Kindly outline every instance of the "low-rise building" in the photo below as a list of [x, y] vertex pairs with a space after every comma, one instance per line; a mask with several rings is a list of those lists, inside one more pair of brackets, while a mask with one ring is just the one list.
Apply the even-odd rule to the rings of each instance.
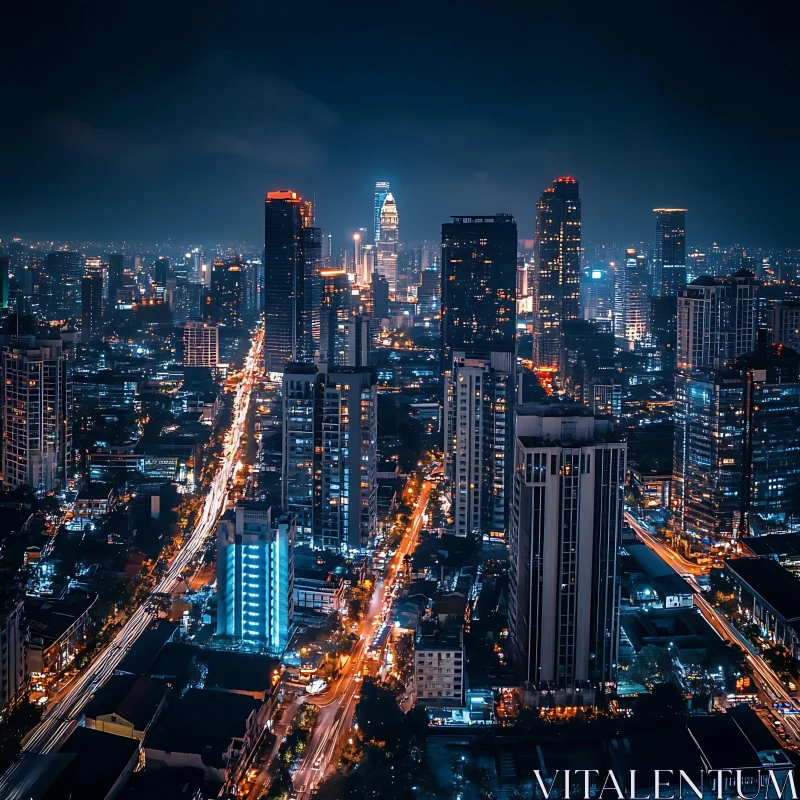
[[162, 709], [166, 700], [168, 687], [164, 682], [146, 677], [127, 674], [113, 676], [97, 690], [80, 715], [79, 725], [117, 735], [140, 740], [144, 739], [147, 731]]
[[116, 507], [118, 500], [117, 490], [111, 485], [101, 482], [90, 481], [84, 488], [79, 491], [73, 510], [73, 519], [68, 527], [82, 529], [86, 523], [96, 525], [109, 513]]
[[452, 617], [441, 622], [435, 621], [424, 622], [417, 631], [414, 652], [414, 678], [418, 703], [423, 705], [463, 707], [466, 687], [466, 679], [463, 634], [463, 622]]
[[340, 609], [344, 601], [345, 582], [343, 578], [323, 569], [308, 569], [296, 568], [294, 579], [294, 609], [296, 614], [328, 615]]

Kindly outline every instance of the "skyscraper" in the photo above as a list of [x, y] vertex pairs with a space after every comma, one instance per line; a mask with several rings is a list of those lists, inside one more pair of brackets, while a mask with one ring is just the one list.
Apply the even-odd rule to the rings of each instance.
[[211, 284], [211, 313], [213, 321], [227, 327], [241, 327], [243, 323], [244, 281], [245, 276], [242, 268], [241, 259], [237, 258], [230, 262], [217, 259], [213, 264]]
[[530, 403], [517, 407], [510, 528], [509, 629], [522, 677], [537, 687], [544, 682], [569, 689], [586, 680], [597, 686], [616, 681], [619, 634], [619, 540], [623, 517], [623, 496], [626, 466], [626, 445], [607, 420], [595, 418], [587, 407], [576, 403]]
[[517, 378], [515, 352], [494, 352], [483, 358], [470, 358], [457, 351], [453, 355], [450, 372], [445, 377], [445, 430], [444, 445], [445, 473], [451, 503], [452, 533], [460, 537], [504, 541], [507, 528], [508, 490], [511, 474], [511, 455], [513, 443], [513, 409], [516, 399]]
[[625, 250], [624, 260], [616, 265], [614, 308], [614, 335], [625, 349], [632, 350], [637, 342], [644, 342], [648, 332], [648, 316], [649, 306], [647, 285], [648, 281], [646, 256], [637, 252], [633, 247]]
[[217, 525], [217, 584], [218, 612], [217, 635], [233, 637], [278, 657], [287, 646], [293, 614], [294, 548], [295, 524], [291, 515], [256, 501], [239, 501], [235, 508], [224, 513]]
[[0, 308], [7, 308], [9, 304], [9, 283], [10, 259], [5, 256], [0, 256]]
[[380, 236], [376, 248], [376, 270], [388, 283], [390, 296], [394, 296], [397, 290], [398, 235], [398, 215], [396, 203], [393, 195], [388, 192], [381, 208], [380, 221]]
[[556, 179], [551, 187], [545, 189], [537, 202], [534, 260], [533, 297], [534, 319], [534, 364], [538, 367], [558, 370], [561, 366], [561, 328], [564, 321], [579, 318], [580, 308], [581, 247], [581, 207], [578, 182], [574, 177], [564, 176]]
[[373, 231], [374, 237], [373, 241], [376, 246], [380, 240], [381, 225], [380, 218], [385, 200], [390, 190], [390, 183], [387, 181], [379, 181], [375, 183], [374, 202], [374, 214]]
[[659, 208], [653, 210], [656, 214], [656, 227], [653, 257], [653, 293], [661, 297], [676, 295], [687, 283], [685, 228], [686, 208]]
[[[723, 278], [700, 277], [679, 292], [677, 300], [677, 370], [675, 379], [673, 473], [673, 504], [682, 529], [704, 536], [736, 537], [742, 534], [742, 521], [737, 499], [741, 494], [741, 479], [737, 477], [735, 487], [723, 491], [722, 484], [742, 461], [741, 436], [736, 432], [741, 416], [739, 381], [726, 371], [740, 357], [756, 350], [758, 325], [758, 283], [752, 273], [742, 270], [731, 276]], [[718, 488], [703, 490], [709, 481], [715, 481]]]
[[289, 364], [283, 374], [283, 505], [297, 517], [298, 541], [316, 548], [346, 552], [362, 549], [375, 534], [377, 522], [377, 378], [375, 370], [365, 367], [330, 367], [328, 372], [320, 371], [313, 364]]
[[63, 251], [56, 251], [48, 254], [46, 261], [44, 291], [40, 299], [42, 311], [47, 314], [49, 319], [56, 319], [60, 317], [73, 318], [79, 317], [81, 312], [81, 283], [83, 275], [82, 258], [77, 252]]
[[2, 350], [3, 380], [3, 484], [8, 491], [26, 485], [37, 491], [48, 492], [65, 483], [69, 475], [72, 455], [71, 430], [72, 396], [71, 363], [67, 358], [60, 338], [38, 339], [26, 336], [13, 338]]
[[102, 330], [104, 303], [103, 298], [103, 274], [86, 274], [82, 280], [82, 312], [81, 319], [82, 341], [86, 343], [95, 342], [102, 338]]
[[313, 312], [321, 300], [321, 293], [317, 284], [321, 258], [321, 241], [319, 229], [314, 227], [311, 206], [294, 191], [271, 191], [266, 195], [265, 210], [264, 290], [265, 298], [265, 359], [267, 372], [282, 372], [287, 361], [312, 361], [314, 353]]
[[442, 370], [449, 371], [453, 352], [464, 352], [467, 357], [484, 357], [493, 352], [516, 352], [516, 269], [517, 227], [512, 215], [501, 214], [494, 216], [453, 216], [451, 222], [442, 224], [442, 292], [441, 296]]
[[121, 253], [113, 253], [109, 255], [108, 278], [108, 296], [111, 307], [113, 308], [117, 301], [116, 292], [124, 284], [124, 255]]

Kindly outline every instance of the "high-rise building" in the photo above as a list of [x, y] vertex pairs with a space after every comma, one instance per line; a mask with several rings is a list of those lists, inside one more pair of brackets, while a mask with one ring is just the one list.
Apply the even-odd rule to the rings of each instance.
[[297, 517], [298, 542], [318, 548], [347, 552], [364, 548], [376, 532], [377, 516], [377, 392], [375, 371], [367, 367], [347, 367], [329, 366], [329, 372], [320, 372], [314, 364], [288, 364], [283, 376], [283, 505]]
[[232, 637], [277, 656], [281, 655], [288, 643], [293, 614], [294, 549], [295, 523], [293, 516], [255, 501], [239, 501], [235, 508], [224, 513], [217, 525], [217, 581], [218, 615], [217, 632], [219, 636]]
[[376, 270], [388, 283], [390, 296], [394, 296], [397, 290], [398, 238], [398, 215], [396, 202], [392, 194], [388, 191], [382, 206], [380, 216], [380, 237], [376, 246]]
[[81, 319], [82, 341], [86, 343], [95, 342], [102, 338], [103, 328], [103, 313], [104, 309], [103, 290], [104, 283], [102, 274], [95, 273], [85, 275], [82, 280], [82, 312]]
[[614, 319], [614, 334], [625, 350], [632, 350], [636, 343], [644, 342], [648, 333], [648, 316], [649, 308], [647, 284], [648, 280], [646, 256], [637, 252], [633, 247], [625, 250], [624, 261], [618, 265], [615, 280]]
[[561, 329], [564, 321], [580, 317], [581, 243], [581, 205], [578, 182], [574, 177], [564, 176], [556, 179], [551, 187], [545, 189], [537, 202], [534, 263], [535, 271], [533, 282], [534, 334], [534, 364], [538, 367], [558, 370], [560, 366]]
[[737, 359], [736, 365], [717, 370], [701, 369], [679, 373], [676, 383], [676, 413], [681, 425], [676, 427], [675, 478], [677, 498], [677, 518], [682, 529], [693, 536], [719, 542], [756, 534], [800, 531], [800, 379], [798, 375], [798, 355], [790, 349], [774, 346]]
[[785, 301], [770, 307], [768, 326], [771, 333], [771, 341], [776, 344], [782, 344], [800, 353], [800, 302], [794, 301]]
[[110, 304], [112, 308], [116, 303], [116, 291], [124, 284], [124, 255], [121, 253], [112, 253], [109, 255], [108, 268], [108, 296]]
[[331, 269], [321, 271], [321, 278], [323, 285], [321, 310], [319, 311], [320, 319], [319, 354], [320, 362], [329, 363], [337, 363], [337, 338], [339, 322], [347, 319], [351, 312], [351, 304], [353, 285], [351, 274], [342, 269]]
[[72, 397], [71, 363], [64, 352], [61, 339], [38, 339], [26, 336], [12, 338], [2, 351], [3, 377], [3, 484], [8, 491], [26, 485], [39, 492], [49, 492], [65, 484], [70, 472], [72, 441], [71, 427]]
[[213, 321], [223, 326], [237, 328], [243, 326], [244, 276], [241, 259], [237, 258], [230, 262], [216, 260], [213, 265], [210, 296], [211, 300], [211, 316]]
[[44, 291], [40, 293], [40, 306], [49, 319], [56, 319], [60, 317], [73, 318], [79, 317], [81, 312], [81, 283], [83, 275], [82, 259], [79, 253], [67, 251], [56, 251], [48, 254], [45, 268]]
[[656, 226], [653, 256], [653, 277], [652, 284], [654, 294], [661, 297], [676, 295], [687, 283], [685, 228], [686, 208], [658, 208], [653, 210], [656, 215]]
[[517, 407], [510, 528], [509, 629], [523, 681], [570, 689], [585, 680], [596, 686], [616, 682], [619, 638], [619, 550], [626, 465], [626, 444], [605, 419], [596, 419], [588, 408], [576, 403], [530, 403]]
[[8, 709], [14, 706], [22, 697], [27, 685], [28, 672], [27, 665], [27, 650], [26, 646], [27, 630], [23, 601], [13, 593], [7, 594], [4, 589], [0, 595], [0, 713], [6, 718]]
[[168, 257], [161, 256], [156, 259], [153, 268], [154, 283], [164, 287], [167, 285], [167, 281], [172, 275], [170, 260]]
[[267, 193], [265, 211], [264, 288], [265, 304], [265, 359], [267, 372], [282, 372], [288, 361], [313, 361], [315, 347], [313, 314], [322, 301], [318, 275], [322, 263], [320, 230], [314, 227], [311, 204], [303, 201], [297, 193], [292, 191], [272, 191]]
[[[741, 478], [735, 478], [736, 486], [723, 489], [722, 484], [733, 474], [735, 465], [742, 463], [741, 435], [736, 432], [741, 410], [740, 405], [741, 385], [724, 370], [733, 366], [737, 358], [756, 351], [758, 324], [758, 283], [752, 273], [741, 270], [734, 275], [722, 278], [700, 277], [679, 292], [677, 314], [677, 369], [675, 380], [673, 472], [672, 495], [676, 513], [683, 529], [691, 533], [706, 531], [701, 535], [728, 538], [742, 535], [743, 522], [738, 504], [741, 493]], [[695, 495], [710, 480], [717, 482], [720, 491], [705, 491], [702, 497]]]
[[442, 370], [449, 371], [453, 352], [460, 351], [471, 357], [486, 357], [492, 352], [516, 352], [516, 271], [517, 227], [512, 215], [501, 214], [496, 216], [452, 217], [452, 222], [442, 224], [442, 285], [441, 296]]
[[381, 228], [381, 222], [380, 218], [385, 200], [390, 191], [390, 183], [386, 181], [379, 181], [375, 183], [374, 202], [373, 242], [376, 246], [380, 240]]
[[684, 371], [702, 368], [719, 368], [732, 364], [736, 357], [750, 352], [755, 349], [758, 326], [758, 282], [752, 273], [742, 270], [734, 275], [722, 278], [700, 277], [678, 292], [677, 325], [677, 368]]
[[199, 321], [190, 321], [185, 324], [183, 335], [183, 362], [185, 366], [196, 367], [204, 367], [215, 369], [219, 362], [219, 330], [217, 325]]
[[440, 311], [441, 303], [441, 272], [436, 266], [424, 268], [421, 273], [421, 281], [418, 293], [419, 313], [423, 315], [435, 315]]
[[512, 418], [517, 386], [516, 360], [514, 352], [494, 352], [484, 358], [470, 358], [456, 350], [451, 363], [452, 369], [445, 378], [445, 477], [451, 502], [452, 533], [460, 537], [504, 541], [507, 528], [508, 504], [513, 438]]
[[388, 318], [389, 314], [389, 285], [387, 280], [375, 271], [372, 276], [372, 290], [373, 312], [374, 317], [378, 320]]

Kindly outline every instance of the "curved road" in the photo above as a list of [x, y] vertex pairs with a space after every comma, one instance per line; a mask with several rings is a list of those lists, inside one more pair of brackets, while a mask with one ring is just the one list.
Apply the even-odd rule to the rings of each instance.
[[[21, 757], [12, 765], [0, 779], [0, 796], [6, 800], [24, 800], [26, 791], [47, 766], [47, 759], [36, 759], [36, 755], [54, 752], [60, 747], [74, 728], [77, 717], [98, 687], [111, 676], [128, 649], [153, 621], [146, 602], [137, 608], [112, 642], [75, 681], [71, 689], [48, 709], [42, 721], [25, 739]], [[179, 581], [182, 570], [200, 550], [209, 536], [214, 532], [217, 520], [227, 506], [230, 484], [235, 472], [239, 447], [248, 412], [252, 383], [258, 372], [263, 346], [263, 327], [259, 329], [246, 360], [242, 376], [236, 391], [230, 435], [223, 452], [223, 461], [208, 491], [200, 519], [191, 533], [185, 540], [166, 574], [152, 589], [151, 594], [170, 593]]]

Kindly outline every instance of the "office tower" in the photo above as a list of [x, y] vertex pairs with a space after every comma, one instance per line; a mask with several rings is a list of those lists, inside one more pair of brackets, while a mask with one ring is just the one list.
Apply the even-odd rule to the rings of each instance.
[[352, 287], [351, 275], [343, 269], [331, 269], [321, 271], [321, 278], [323, 283], [322, 300], [322, 306], [320, 312], [320, 325], [319, 352], [320, 362], [329, 363], [335, 363], [336, 359], [337, 345], [336, 339], [339, 321], [345, 319], [349, 316], [351, 307]]
[[458, 537], [471, 537], [481, 540], [504, 540], [507, 528], [508, 496], [513, 438], [512, 418], [517, 382], [515, 353], [511, 352], [494, 352], [483, 358], [471, 358], [457, 351], [453, 354], [450, 374], [445, 376], [445, 476], [451, 501], [452, 531]]
[[393, 297], [397, 289], [398, 234], [398, 216], [397, 207], [393, 195], [389, 192], [384, 200], [380, 216], [380, 237], [376, 246], [376, 270], [388, 283], [390, 296]]
[[9, 304], [9, 286], [10, 260], [7, 256], [0, 256], [0, 308], [8, 308]]
[[38, 492], [49, 492], [64, 484], [70, 475], [72, 393], [71, 364], [64, 353], [62, 339], [37, 339], [33, 336], [13, 337], [2, 351], [3, 376], [3, 426], [4, 436], [3, 459], [3, 483], [5, 489], [11, 490], [27, 485]]
[[561, 336], [562, 368], [560, 376], [562, 384], [572, 399], [588, 403], [592, 396], [594, 384], [605, 384], [618, 382], [618, 375], [615, 362], [615, 348], [614, 337], [609, 327], [597, 321], [575, 320], [568, 320], [563, 323]]
[[492, 352], [515, 352], [516, 336], [516, 269], [517, 227], [513, 217], [508, 215], [470, 217], [454, 216], [451, 222], [442, 224], [442, 291], [441, 296], [442, 370], [449, 370], [453, 352], [463, 352], [469, 357], [485, 357]]
[[565, 176], [556, 179], [551, 187], [545, 189], [537, 202], [534, 263], [535, 271], [533, 282], [534, 332], [534, 363], [536, 367], [557, 370], [560, 366], [561, 327], [564, 321], [579, 318], [581, 263], [581, 206], [578, 183], [573, 177]]
[[329, 372], [320, 372], [314, 364], [288, 364], [283, 376], [283, 504], [297, 517], [298, 541], [317, 548], [348, 552], [364, 548], [377, 530], [377, 451], [377, 379], [375, 371], [367, 367], [329, 367]]
[[768, 327], [771, 333], [771, 341], [776, 344], [782, 344], [800, 353], [800, 302], [794, 301], [785, 301], [770, 307], [768, 320]]
[[381, 228], [381, 221], [380, 219], [384, 203], [390, 190], [390, 184], [386, 181], [379, 181], [375, 183], [374, 202], [373, 242], [376, 246], [380, 240]]
[[104, 284], [102, 274], [86, 274], [82, 281], [82, 311], [81, 320], [82, 342], [87, 343], [96, 342], [102, 338], [104, 305], [103, 298], [103, 288]]
[[653, 210], [656, 215], [655, 241], [653, 255], [653, 274], [652, 287], [655, 295], [663, 297], [676, 295], [687, 283], [685, 230], [685, 216], [687, 208], [662, 208]]
[[241, 261], [238, 257], [230, 262], [218, 260], [213, 263], [211, 290], [211, 316], [214, 322], [227, 327], [242, 327], [243, 323], [244, 277]]
[[625, 250], [624, 260], [617, 264], [615, 279], [614, 318], [614, 335], [624, 350], [633, 350], [636, 342], [644, 342], [648, 332], [648, 316], [649, 306], [647, 290], [648, 277], [646, 256], [638, 253], [633, 247]]
[[623, 496], [626, 466], [626, 445], [607, 420], [595, 418], [587, 407], [576, 403], [530, 403], [517, 407], [510, 528], [509, 629], [523, 681], [530, 681], [536, 689], [544, 683], [568, 688], [586, 680], [596, 687], [616, 681], [619, 632], [619, 543], [623, 517]]
[[223, 514], [217, 525], [217, 584], [218, 612], [217, 635], [230, 637], [279, 657], [288, 643], [293, 614], [294, 551], [295, 523], [293, 516], [260, 502], [243, 500]]
[[419, 313], [423, 315], [435, 315], [439, 313], [441, 304], [441, 272], [436, 266], [424, 268], [421, 273], [421, 281], [418, 295]]
[[183, 361], [184, 366], [216, 368], [219, 362], [219, 330], [217, 325], [199, 321], [188, 321], [185, 325], [183, 335], [183, 344], [184, 348]]
[[676, 416], [680, 412], [680, 429], [676, 431], [676, 469], [677, 519], [687, 534], [717, 542], [771, 532], [797, 532], [800, 528], [800, 381], [798, 377], [798, 355], [787, 348], [771, 346], [738, 359], [734, 365], [718, 370], [700, 369], [680, 374], [676, 386]]
[[709, 264], [705, 253], [696, 249], [686, 255], [687, 273], [687, 283], [691, 283], [695, 279], [703, 275], [710, 274]]
[[337, 366], [362, 367], [370, 365], [371, 342], [370, 327], [370, 319], [360, 315], [356, 315], [337, 321], [337, 330], [335, 340], [335, 349], [333, 364]]
[[282, 372], [287, 361], [312, 361], [316, 344], [313, 330], [314, 310], [319, 308], [321, 293], [318, 276], [321, 265], [321, 236], [318, 228], [313, 227], [313, 213], [310, 203], [304, 202], [295, 191], [272, 191], [267, 193], [265, 211], [264, 289], [265, 301], [265, 358], [267, 372]]
[[742, 270], [731, 276], [720, 278], [705, 276], [697, 279], [678, 292], [677, 323], [677, 369], [690, 370], [702, 368], [719, 368], [733, 363], [737, 356], [750, 352], [755, 349], [758, 326], [758, 282], [752, 273]]
[[[732, 537], [742, 535], [742, 519], [735, 518], [731, 490], [726, 490], [724, 501], [707, 492], [705, 497], [695, 497], [698, 479], [702, 485], [709, 479], [719, 481], [733, 472], [717, 460], [716, 451], [721, 459], [741, 458], [741, 451], [726, 454], [726, 449], [741, 438], [730, 434], [738, 424], [740, 386], [723, 370], [733, 365], [738, 357], [755, 351], [758, 327], [758, 283], [752, 274], [743, 270], [724, 278], [700, 277], [679, 292], [677, 316], [677, 370], [675, 379], [673, 475], [673, 503], [682, 527], [690, 533], [703, 530], [709, 535]], [[741, 487], [737, 485], [735, 495], [740, 495]]]
[[23, 601], [12, 592], [8, 593], [0, 587], [0, 715], [7, 719], [7, 710], [13, 707], [21, 698], [27, 686], [28, 673], [26, 640], [28, 627], [26, 623]]
[[156, 260], [153, 268], [154, 282], [161, 286], [166, 286], [168, 278], [172, 277], [172, 272], [169, 257], [160, 256]]
[[47, 315], [48, 319], [56, 319], [61, 317], [76, 318], [80, 316], [81, 310], [81, 284], [83, 273], [81, 256], [77, 252], [63, 251], [57, 251], [48, 254], [46, 261], [44, 284], [44, 290], [40, 297], [40, 304], [43, 312]]

